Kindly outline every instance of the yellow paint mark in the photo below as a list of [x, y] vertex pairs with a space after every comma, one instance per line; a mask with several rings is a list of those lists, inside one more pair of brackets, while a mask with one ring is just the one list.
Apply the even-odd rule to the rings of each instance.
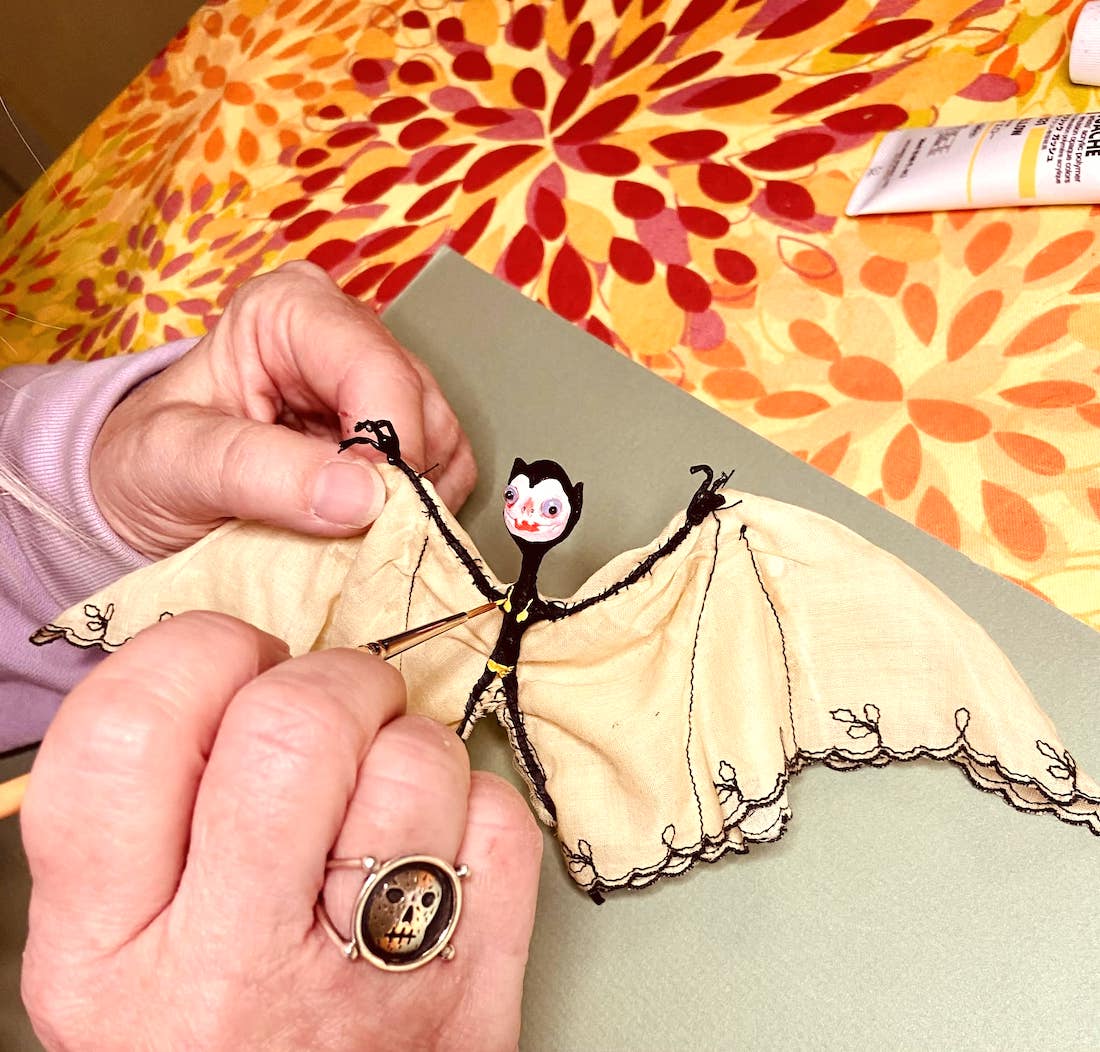
[[966, 194], [968, 203], [973, 202], [972, 187], [972, 180], [977, 158], [982, 145], [992, 129], [992, 122], [990, 122], [983, 131], [973, 149], [969, 163], [967, 172], [966, 185]]
[[1034, 198], [1036, 194], [1036, 173], [1041, 145], [1045, 134], [1045, 127], [1032, 128], [1026, 137], [1020, 162], [1018, 175], [1019, 183], [1019, 193], [1022, 198]]

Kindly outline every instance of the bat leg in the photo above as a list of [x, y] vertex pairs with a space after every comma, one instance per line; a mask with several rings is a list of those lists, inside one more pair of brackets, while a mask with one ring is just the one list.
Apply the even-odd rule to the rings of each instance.
[[473, 726], [477, 704], [484, 692], [494, 678], [494, 673], [487, 667], [472, 689], [467, 701], [464, 713], [461, 721], [457, 728], [458, 735], [464, 740], [470, 735]]
[[518, 681], [514, 673], [510, 673], [501, 678], [505, 694], [505, 719], [515, 751], [533, 793], [544, 809], [549, 819], [549, 824], [556, 824], [556, 806], [546, 787], [546, 775], [526, 732], [523, 715], [519, 707]]

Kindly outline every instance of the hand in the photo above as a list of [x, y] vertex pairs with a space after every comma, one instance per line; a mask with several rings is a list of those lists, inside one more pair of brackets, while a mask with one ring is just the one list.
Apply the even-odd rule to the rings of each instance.
[[400, 436], [406, 461], [427, 474], [451, 510], [457, 510], [474, 486], [476, 471], [470, 447], [452, 411], [427, 369], [398, 345], [369, 308], [343, 294], [319, 267], [298, 261], [246, 283], [235, 294], [213, 330], [183, 358], [130, 393], [109, 416], [93, 448], [90, 471], [92, 489], [106, 522], [133, 548], [151, 557], [162, 557], [192, 544], [229, 517], [246, 518], [321, 536], [342, 537], [358, 533], [378, 516], [384, 501], [384, 486], [368, 459], [357, 452], [338, 457], [338, 444], [363, 417], [391, 419]]
[[[198, 1049], [208, 1052], [392, 1049], [493, 1052], [517, 1047], [522, 983], [535, 906], [542, 837], [518, 792], [492, 776], [469, 772], [467, 755], [455, 733], [424, 718], [404, 716], [404, 683], [392, 666], [358, 651], [330, 650], [290, 660], [281, 642], [223, 614], [189, 613], [152, 626], [98, 666], [65, 700], [34, 765], [23, 811], [23, 836], [33, 882], [22, 994], [30, 1016], [46, 1048], [96, 1052]], [[329, 852], [336, 856], [427, 854], [469, 866], [451, 962], [436, 958], [415, 971], [389, 974], [363, 961], [348, 962], [315, 922], [314, 905], [324, 885], [328, 912], [345, 932], [362, 876], [349, 871], [324, 871]]]

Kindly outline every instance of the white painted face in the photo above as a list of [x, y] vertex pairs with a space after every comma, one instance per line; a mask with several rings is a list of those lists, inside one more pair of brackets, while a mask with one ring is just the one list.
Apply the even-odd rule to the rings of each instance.
[[526, 474], [520, 474], [511, 480], [504, 492], [504, 520], [509, 531], [515, 538], [544, 543], [556, 540], [568, 526], [571, 513], [570, 501], [560, 482], [554, 479], [545, 479], [532, 486]]

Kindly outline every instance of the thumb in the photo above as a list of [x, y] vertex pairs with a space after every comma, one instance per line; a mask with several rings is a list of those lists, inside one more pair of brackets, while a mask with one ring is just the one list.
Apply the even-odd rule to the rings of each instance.
[[386, 500], [385, 483], [374, 466], [364, 458], [339, 456], [334, 442], [324, 438], [301, 434], [284, 427], [205, 413], [202, 453], [191, 461], [191, 470], [181, 474], [192, 476], [192, 493], [208, 504], [205, 510], [194, 508], [196, 519], [231, 517], [266, 523], [317, 536], [344, 537], [359, 532], [378, 517]]

